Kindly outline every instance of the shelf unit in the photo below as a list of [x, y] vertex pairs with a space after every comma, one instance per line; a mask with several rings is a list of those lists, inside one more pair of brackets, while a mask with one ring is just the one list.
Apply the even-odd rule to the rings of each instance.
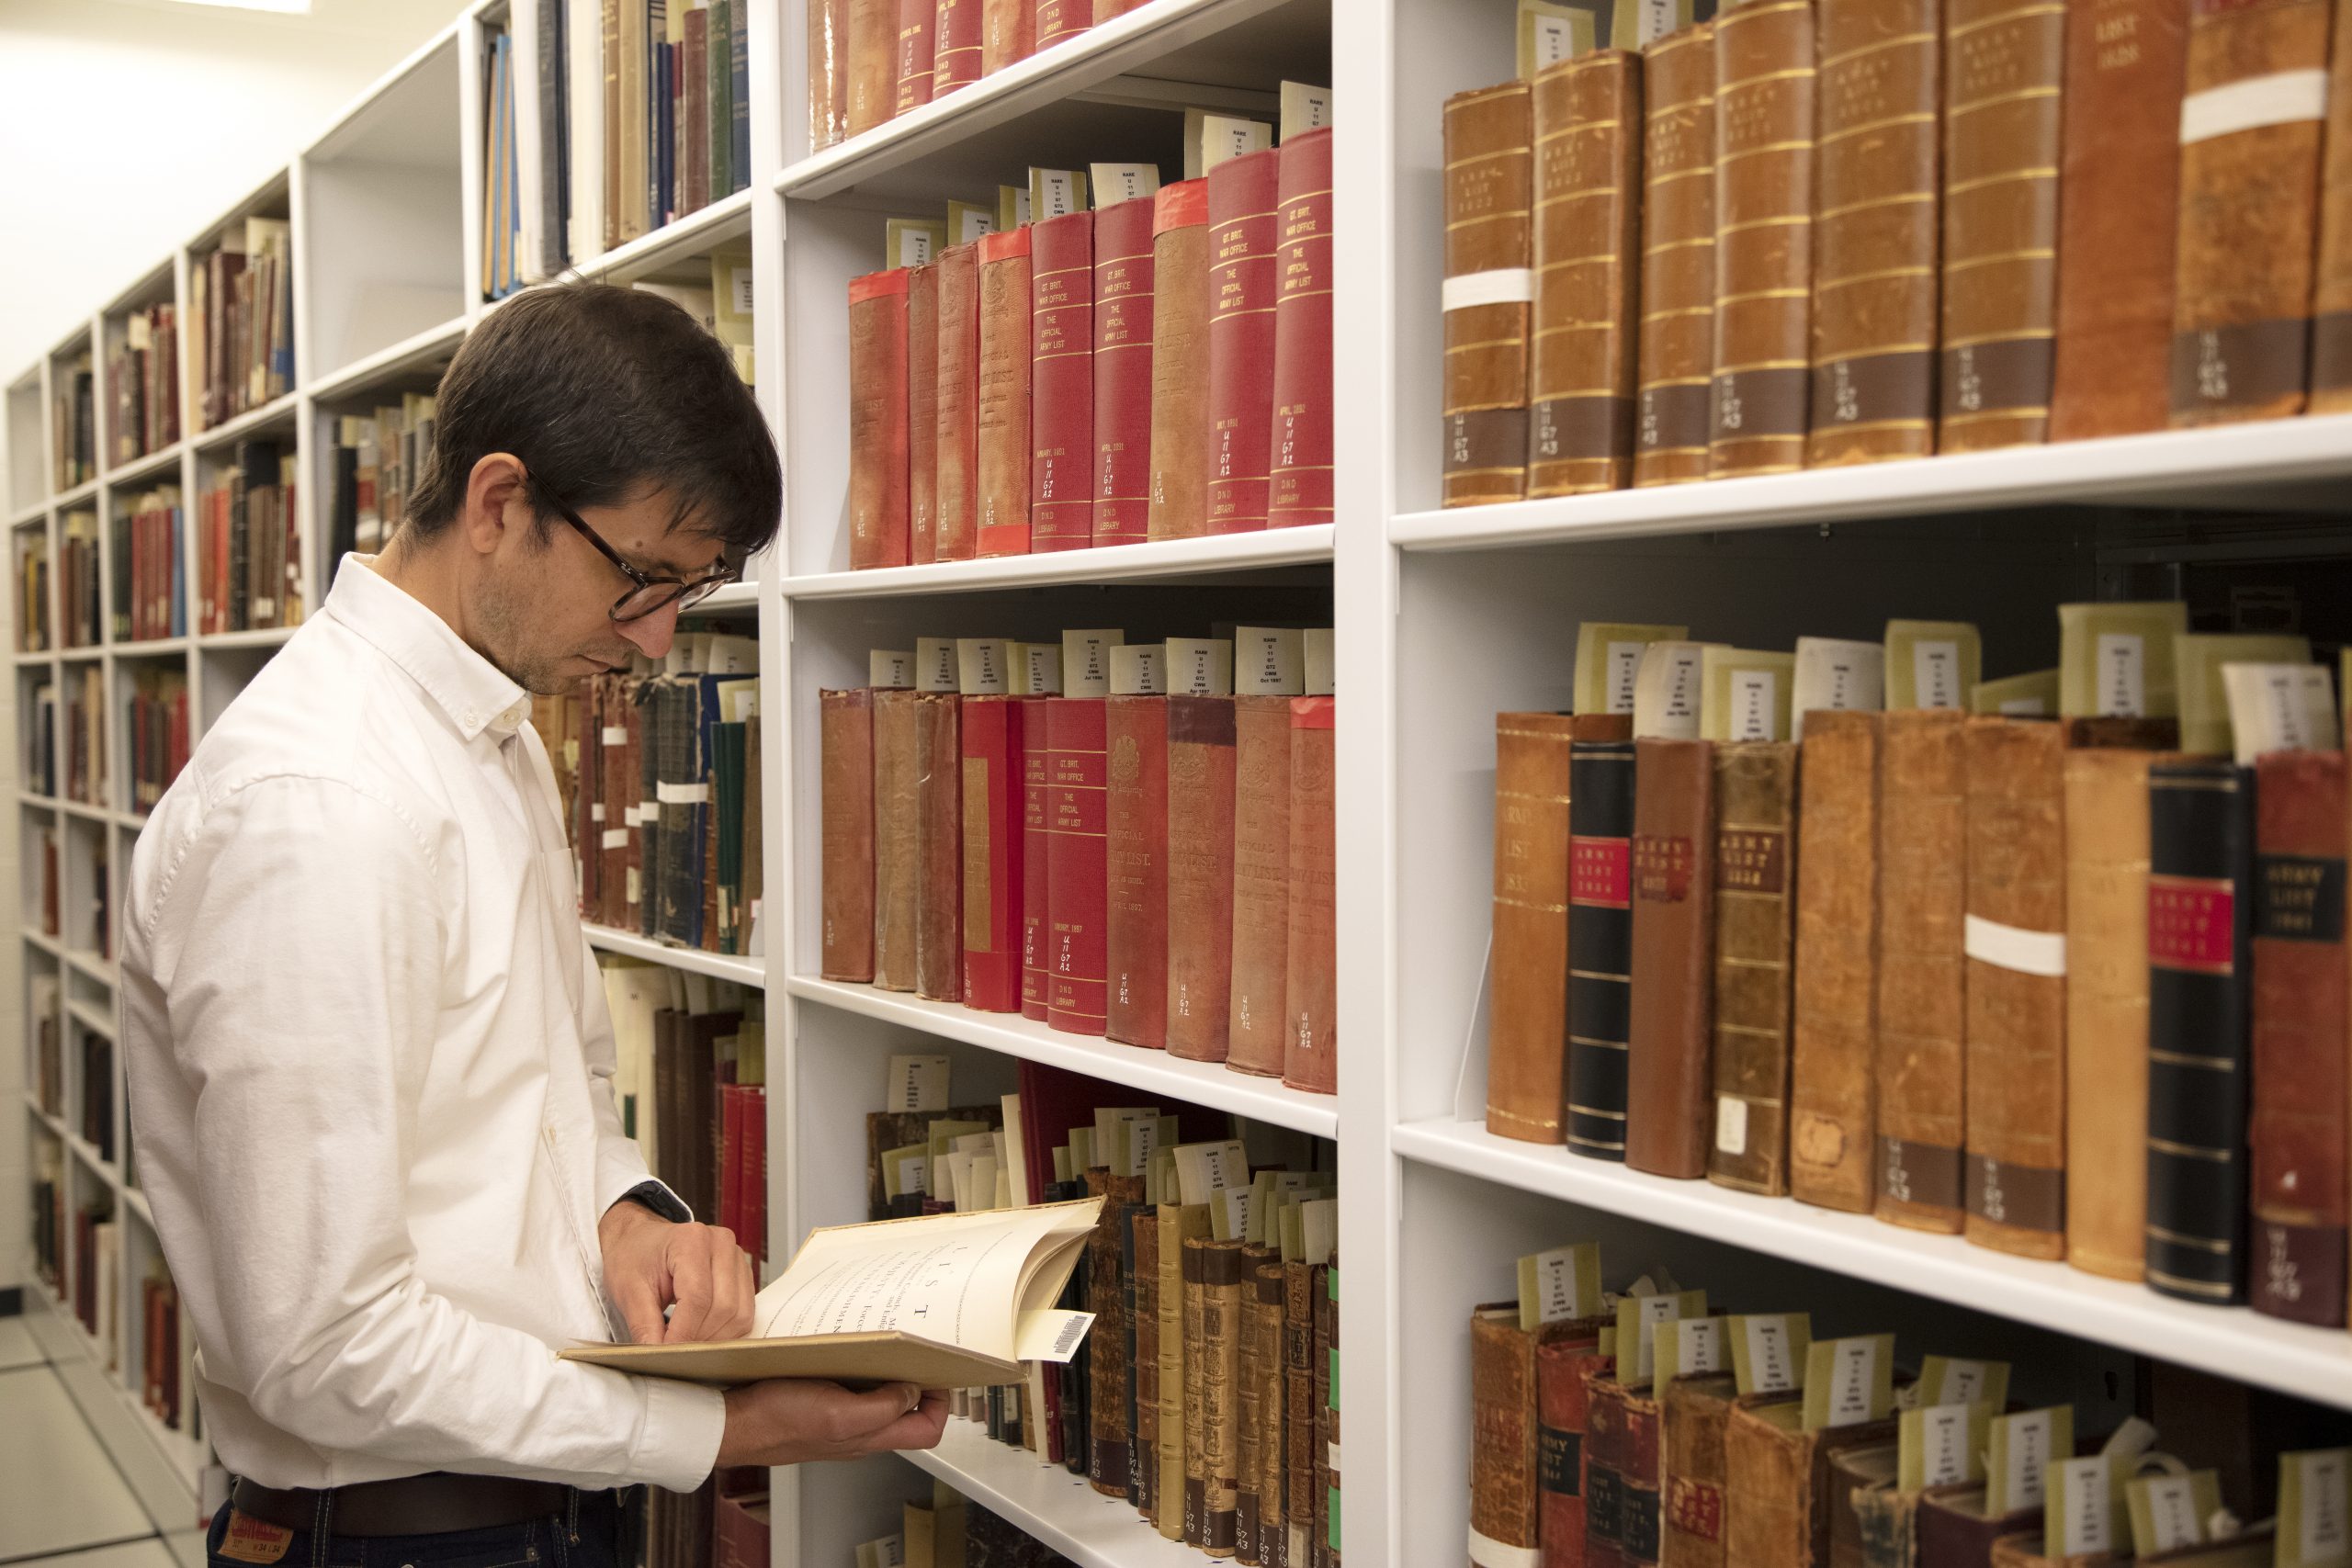
[[[1489, 1136], [1481, 1125], [1494, 711], [1565, 705], [1576, 623], [1587, 617], [1688, 622], [1702, 636], [1778, 648], [1798, 634], [1871, 637], [1891, 614], [1975, 619], [1995, 671], [2050, 663], [2054, 603], [2103, 596], [2138, 572], [2218, 555], [2291, 560], [2351, 556], [2352, 417], [2289, 422], [1460, 511], [1437, 503], [1442, 100], [1511, 74], [1512, 27], [1504, 0], [1157, 0], [939, 102], [830, 149], [807, 146], [803, 0], [750, 0], [751, 187], [579, 267], [583, 276], [628, 282], [751, 238], [759, 400], [786, 459], [786, 513], [778, 546], [709, 608], [757, 617], [763, 687], [764, 959], [678, 953], [626, 932], [591, 930], [594, 947], [765, 989], [771, 1027], [771, 1258], [786, 1258], [808, 1227], [862, 1217], [863, 1129], [890, 1050], [946, 1050], [962, 1096], [1010, 1089], [1020, 1060], [1047, 1063], [1338, 1142], [1345, 1287], [1346, 1551], [1357, 1568], [1434, 1562], [1462, 1550], [1469, 1458], [1468, 1308], [1510, 1291], [1519, 1253], [1577, 1236], [1602, 1239], [1617, 1275], [1655, 1259], [1747, 1306], [1810, 1306], [1824, 1331], [1899, 1326], [1905, 1350], [2019, 1355], [2019, 1392], [2109, 1414], [2137, 1356], [2171, 1359], [2352, 1410], [2352, 1337], [2168, 1302], [2143, 1291], [1841, 1214], [1639, 1175]], [[1341, 1086], [1333, 1097], [817, 976], [818, 690], [863, 682], [865, 649], [922, 635], [1048, 636], [1065, 626], [1123, 626], [1133, 637], [1271, 618], [1335, 626], [1347, 714], [1338, 735]], [[847, 570], [846, 279], [878, 265], [886, 220], [1016, 179], [1026, 165], [1152, 158], [1171, 170], [1186, 105], [1270, 114], [1284, 77], [1329, 81], [1340, 107], [1336, 279], [1337, 526], [867, 572]], [[461, 14], [235, 208], [6, 385], [6, 526], [57, 543], [62, 515], [176, 477], [186, 494], [240, 435], [283, 430], [299, 456], [299, 521], [313, 611], [334, 417], [432, 382], [480, 320], [481, 60], [503, 0]], [[293, 219], [297, 384], [270, 406], [62, 490], [47, 468], [57, 367], [164, 276], [185, 303], [190, 262], [228, 222], [273, 203]], [[775, 1563], [831, 1568], [941, 1476], [1089, 1568], [1136, 1568], [1196, 1560], [1067, 1475], [956, 1425], [937, 1451], [776, 1477]], [[129, 673], [157, 663], [186, 671], [199, 735], [290, 633], [260, 631], [18, 655], [0, 710], [11, 735], [36, 683], [96, 663], [113, 714]], [[0, 855], [19, 860], [57, 833], [70, 892], [88, 902], [98, 850], [118, 878], [142, 822], [114, 775], [103, 807], [24, 795]], [[42, 935], [21, 863], [20, 940], [0, 942], [0, 986], [55, 975], [64, 1029], [111, 1025], [113, 976], [66, 909], [65, 940]], [[144, 1197], [31, 1100], [0, 1138], [51, 1142], [77, 1190], [110, 1191], [153, 1245]], [[203, 1460], [134, 1420], [148, 1456], [193, 1495]], [[103, 1349], [55, 1314], [50, 1335], [103, 1390]]]

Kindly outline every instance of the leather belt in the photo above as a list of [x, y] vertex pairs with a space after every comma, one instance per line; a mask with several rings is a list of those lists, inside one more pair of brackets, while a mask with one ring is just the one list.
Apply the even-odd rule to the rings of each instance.
[[[331, 1489], [327, 1527], [330, 1534], [358, 1537], [425, 1535], [493, 1528], [565, 1514], [573, 1490], [561, 1484], [501, 1477], [434, 1472], [380, 1482], [348, 1485]], [[322, 1491], [307, 1488], [274, 1489], [240, 1478], [231, 1499], [237, 1511], [279, 1527], [308, 1531], [318, 1522]], [[609, 1493], [582, 1494], [582, 1500], [609, 1498]]]

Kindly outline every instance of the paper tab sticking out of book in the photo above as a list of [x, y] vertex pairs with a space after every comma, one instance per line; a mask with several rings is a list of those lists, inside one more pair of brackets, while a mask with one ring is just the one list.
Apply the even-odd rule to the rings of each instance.
[[1303, 631], [1295, 628], [1238, 626], [1234, 631], [1236, 694], [1258, 696], [1294, 696], [1305, 694], [1305, 654]]
[[1061, 649], [1056, 644], [1017, 643], [1011, 645], [1013, 673], [1013, 695], [1043, 696], [1061, 694]]
[[947, 204], [946, 230], [950, 244], [958, 246], [975, 242], [983, 235], [996, 231], [996, 212], [984, 204], [950, 200]]
[[1586, 1243], [1530, 1255], [1518, 1260], [1520, 1327], [1530, 1331], [1548, 1323], [1598, 1316], [1602, 1307], [1600, 1244]]
[[901, 1112], [946, 1111], [950, 1102], [950, 1058], [944, 1055], [892, 1055], [888, 1060], [888, 1084], [884, 1103], [891, 1111]]
[[1804, 1385], [1811, 1342], [1809, 1313], [1735, 1316], [1728, 1320], [1737, 1391], [1743, 1395], [1792, 1392]]
[[2078, 604], [2059, 605], [2061, 630], [2061, 716], [2065, 716], [2172, 717], [2177, 715], [2177, 704], [2173, 659], [2175, 638], [2188, 630], [2187, 604], [2180, 601]]
[[1794, 658], [1790, 654], [1737, 649], [1711, 645], [1703, 652], [1701, 737], [1716, 742], [1791, 739], [1790, 719]]
[[1089, 171], [1093, 189], [1094, 207], [1098, 209], [1155, 195], [1160, 186], [1157, 165], [1149, 164], [1091, 164]]
[[1334, 628], [1306, 628], [1303, 637], [1305, 669], [1305, 696], [1329, 696], [1336, 694], [1336, 644]]
[[2190, 633], [2173, 638], [2181, 751], [2220, 755], [2233, 750], [2233, 734], [2227, 689], [2222, 671], [2225, 663], [2307, 665], [2312, 657], [2307, 637], [2290, 636]]
[[1062, 1309], [1039, 1309], [1023, 1313], [1015, 1341], [1016, 1360], [1065, 1364], [1071, 1360], [1082, 1345], [1095, 1316], [1092, 1313]]
[[1113, 696], [1165, 695], [1168, 684], [1166, 675], [1167, 649], [1164, 644], [1119, 645], [1111, 649]]
[[1970, 692], [1981, 680], [1981, 638], [1977, 628], [1970, 623], [1903, 620], [1889, 620], [1884, 632], [1884, 706], [1890, 711], [1966, 709]]
[[913, 688], [917, 655], [913, 650], [872, 650], [869, 654], [869, 685], [875, 690], [901, 690]]
[[1204, 177], [1221, 163], [1273, 146], [1274, 127], [1271, 123], [1194, 108], [1187, 108], [1184, 133], [1184, 177], [1188, 180]]
[[1632, 708], [1634, 739], [1695, 739], [1701, 737], [1704, 644], [1680, 640], [1658, 640], [1643, 645], [1637, 663]]
[[2054, 1461], [2074, 1453], [2073, 1407], [2062, 1405], [1995, 1416], [1988, 1426], [1986, 1467], [1986, 1516], [1995, 1517], [2046, 1506], [2048, 1473]]
[[1111, 694], [1110, 648], [1124, 643], [1124, 633], [1116, 629], [1097, 630], [1066, 630], [1062, 633], [1060, 691], [1070, 697], [1105, 697]]
[[916, 689], [924, 693], [953, 694], [958, 690], [958, 668], [956, 639], [947, 637], [918, 637], [915, 662]]
[[944, 220], [892, 219], [886, 225], [886, 266], [890, 267], [910, 267], [933, 265], [946, 243], [947, 226]]
[[1233, 695], [1234, 643], [1223, 638], [1169, 638], [1165, 644], [1168, 656], [1168, 689], [1171, 694], [1189, 695]]
[[2055, 716], [2059, 710], [2061, 671], [2052, 669], [1982, 682], [1971, 689], [1969, 709], [1975, 715], [2019, 717]]
[[1280, 85], [1280, 138], [1284, 144], [1296, 135], [1331, 126], [1333, 122], [1333, 93], [1332, 88], [1283, 80]]
[[1545, 3], [1542, 0], [1520, 0], [1518, 14], [1517, 75], [1527, 81], [1548, 68], [1592, 51], [1598, 45], [1595, 16], [1589, 8]]
[[1000, 186], [994, 232], [1009, 233], [1030, 223], [1032, 211], [1032, 193], [1027, 186]]
[[2322, 665], [2230, 663], [2222, 667], [2233, 739], [2233, 757], [2240, 766], [2252, 766], [2260, 755], [2275, 750], [2329, 750], [2340, 746], [2337, 716], [2327, 670]]
[[1029, 170], [1029, 221], [1039, 222], [1087, 209], [1088, 176], [1081, 171], [1047, 169], [1032, 166]]
[[1799, 637], [1794, 656], [1790, 739], [1802, 740], [1806, 713], [1814, 711], [1877, 711], [1883, 708], [1885, 650], [1881, 643]]
[[1573, 712], [1580, 715], [1634, 714], [1637, 675], [1645, 647], [1653, 641], [1687, 639], [1688, 626], [1585, 622], [1580, 626], [1573, 671]]
[[957, 638], [956, 644], [960, 690], [965, 696], [1009, 694], [1012, 687], [1011, 644], [1001, 638]]

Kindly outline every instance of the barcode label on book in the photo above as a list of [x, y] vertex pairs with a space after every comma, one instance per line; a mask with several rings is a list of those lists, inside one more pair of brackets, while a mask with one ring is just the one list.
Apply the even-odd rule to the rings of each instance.
[[1092, 1313], [1051, 1309], [1039, 1309], [1023, 1313], [1016, 1337], [1014, 1359], [1064, 1364], [1071, 1360], [1080, 1347], [1095, 1319]]

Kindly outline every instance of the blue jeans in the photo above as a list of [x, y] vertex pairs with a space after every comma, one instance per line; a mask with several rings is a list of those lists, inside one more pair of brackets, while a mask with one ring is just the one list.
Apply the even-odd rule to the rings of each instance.
[[334, 1533], [331, 1515], [325, 1537], [306, 1529], [294, 1529], [278, 1551], [279, 1540], [288, 1533], [257, 1521], [244, 1520], [235, 1556], [223, 1552], [236, 1510], [225, 1505], [214, 1517], [208, 1538], [209, 1568], [253, 1568], [265, 1558], [277, 1568], [628, 1568], [635, 1562], [633, 1519], [642, 1509], [624, 1509], [615, 1493], [589, 1493], [573, 1495], [573, 1506], [566, 1513], [509, 1525], [440, 1534], [403, 1536], [351, 1536]]

